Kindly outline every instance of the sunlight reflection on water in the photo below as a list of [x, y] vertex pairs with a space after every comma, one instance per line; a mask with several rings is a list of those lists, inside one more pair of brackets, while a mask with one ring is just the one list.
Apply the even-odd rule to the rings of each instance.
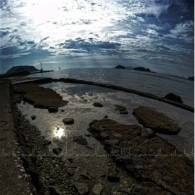
[[53, 136], [56, 138], [60, 139], [65, 136], [66, 136], [65, 129], [60, 127], [55, 128], [57, 127], [55, 127], [53, 131]]

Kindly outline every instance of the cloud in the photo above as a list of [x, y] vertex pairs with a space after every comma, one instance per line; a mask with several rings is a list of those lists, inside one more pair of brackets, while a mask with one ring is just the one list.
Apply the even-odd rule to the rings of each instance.
[[83, 52], [102, 52], [106, 50], [119, 50], [121, 45], [120, 43], [117, 43], [105, 41], [97, 41], [92, 38], [90, 38], [87, 40], [85, 40], [81, 38], [78, 38], [74, 40], [67, 40], [63, 43], [61, 43], [59, 44], [60, 48], [75, 50], [81, 50]]
[[193, 40], [193, 35], [194, 25], [193, 21], [185, 21], [187, 22], [176, 24], [176, 26], [172, 29], [170, 30], [170, 34], [166, 35], [167, 37], [177, 39], [182, 39], [188, 42], [194, 41]]

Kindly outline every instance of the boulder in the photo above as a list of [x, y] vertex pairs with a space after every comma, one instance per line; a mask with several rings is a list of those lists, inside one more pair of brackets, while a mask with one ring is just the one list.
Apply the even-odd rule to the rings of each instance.
[[67, 125], [75, 124], [74, 123], [74, 119], [72, 118], [65, 118], [64, 120], [63, 118], [63, 123]]
[[168, 93], [170, 94], [167, 94], [164, 98], [168, 99], [172, 101], [178, 102], [179, 103], [183, 103], [183, 102], [180, 96], [176, 95], [172, 93]]
[[180, 131], [180, 127], [171, 119], [165, 115], [153, 109], [148, 107], [141, 106], [135, 109], [134, 109], [133, 113], [137, 119], [145, 128], [149, 128], [155, 131], [156, 132], [164, 134], [176, 134]]
[[96, 102], [93, 104], [95, 107], [102, 107], [104, 106], [100, 103]]

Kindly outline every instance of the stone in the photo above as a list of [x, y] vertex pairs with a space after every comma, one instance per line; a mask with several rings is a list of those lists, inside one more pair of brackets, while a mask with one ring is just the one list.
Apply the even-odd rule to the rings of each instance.
[[92, 191], [92, 193], [95, 195], [101, 195], [102, 190], [103, 192], [104, 187], [101, 183], [97, 183], [93, 186]]
[[127, 109], [123, 106], [119, 105], [115, 105], [115, 110], [120, 111], [125, 111]]
[[179, 103], [183, 103], [183, 102], [180, 96], [176, 95], [172, 93], [168, 93], [170, 94], [167, 94], [164, 98], [168, 99], [172, 101], [178, 102]]
[[89, 190], [89, 188], [87, 184], [86, 183], [76, 182], [75, 185], [75, 187], [79, 194], [82, 195], [88, 194]]
[[149, 138], [154, 137], [155, 134], [153, 130], [149, 128], [143, 128], [142, 131], [141, 135], [142, 137], [146, 137]]
[[70, 167], [66, 169], [66, 172], [71, 176], [73, 176], [74, 175], [76, 170], [74, 169], [76, 168], [72, 168]]
[[109, 176], [107, 176], [107, 180], [111, 182], [115, 182], [116, 183], [120, 181], [120, 177], [119, 176], [111, 175]]
[[164, 134], [178, 134], [181, 128], [171, 119], [164, 114], [157, 111], [152, 108], [148, 107], [140, 106], [138, 108], [134, 109], [133, 114], [136, 118], [145, 128], [149, 128], [155, 131], [156, 132]]
[[86, 180], [91, 180], [92, 179], [91, 175], [87, 172], [84, 172], [80, 174], [81, 177]]
[[53, 153], [57, 155], [59, 155], [61, 153], [62, 149], [60, 148], [53, 148]]
[[85, 138], [81, 135], [79, 136], [75, 136], [73, 137], [73, 141], [81, 145], [87, 145], [87, 142]]
[[35, 120], [36, 118], [35, 114], [34, 116], [33, 114], [31, 117], [32, 120]]
[[95, 107], [102, 107], [104, 106], [100, 103], [96, 102], [93, 104]]
[[65, 118], [64, 120], [63, 118], [63, 123], [67, 125], [71, 125], [74, 124], [74, 119], [72, 118]]
[[122, 111], [120, 111], [120, 114], [128, 114], [128, 111], [126, 110]]
[[58, 112], [58, 108], [56, 107], [49, 107], [48, 110], [49, 113], [54, 113]]

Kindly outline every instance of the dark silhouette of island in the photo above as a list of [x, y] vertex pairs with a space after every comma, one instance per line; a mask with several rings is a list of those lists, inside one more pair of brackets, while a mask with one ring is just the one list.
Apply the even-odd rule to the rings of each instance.
[[151, 72], [149, 68], [141, 67], [136, 67], [132, 70], [140, 71]]
[[46, 72], [51, 72], [54, 70], [45, 70], [41, 69], [41, 70], [38, 69], [33, 66], [25, 65], [21, 66], [14, 66], [7, 71], [4, 76], [25, 76], [31, 74], [41, 73]]
[[6, 72], [6, 75], [13, 75], [13, 74], [17, 75], [21, 75], [30, 74], [36, 72], [40, 71], [39, 70], [33, 66], [30, 66], [26, 65], [24, 66], [15, 66], [10, 69]]
[[194, 81], [194, 76], [192, 76], [187, 78], [189, 79], [187, 80]]
[[117, 69], [126, 69], [126, 67], [122, 65], [118, 65], [114, 68]]
[[142, 67], [141, 66], [139, 67], [134, 67], [136, 68], [130, 67], [131, 66], [126, 67], [122, 65], [119, 65], [115, 66], [115, 69], [122, 69], [133, 70], [140, 71], [149, 72], [156, 73], [152, 71], [148, 68]]

